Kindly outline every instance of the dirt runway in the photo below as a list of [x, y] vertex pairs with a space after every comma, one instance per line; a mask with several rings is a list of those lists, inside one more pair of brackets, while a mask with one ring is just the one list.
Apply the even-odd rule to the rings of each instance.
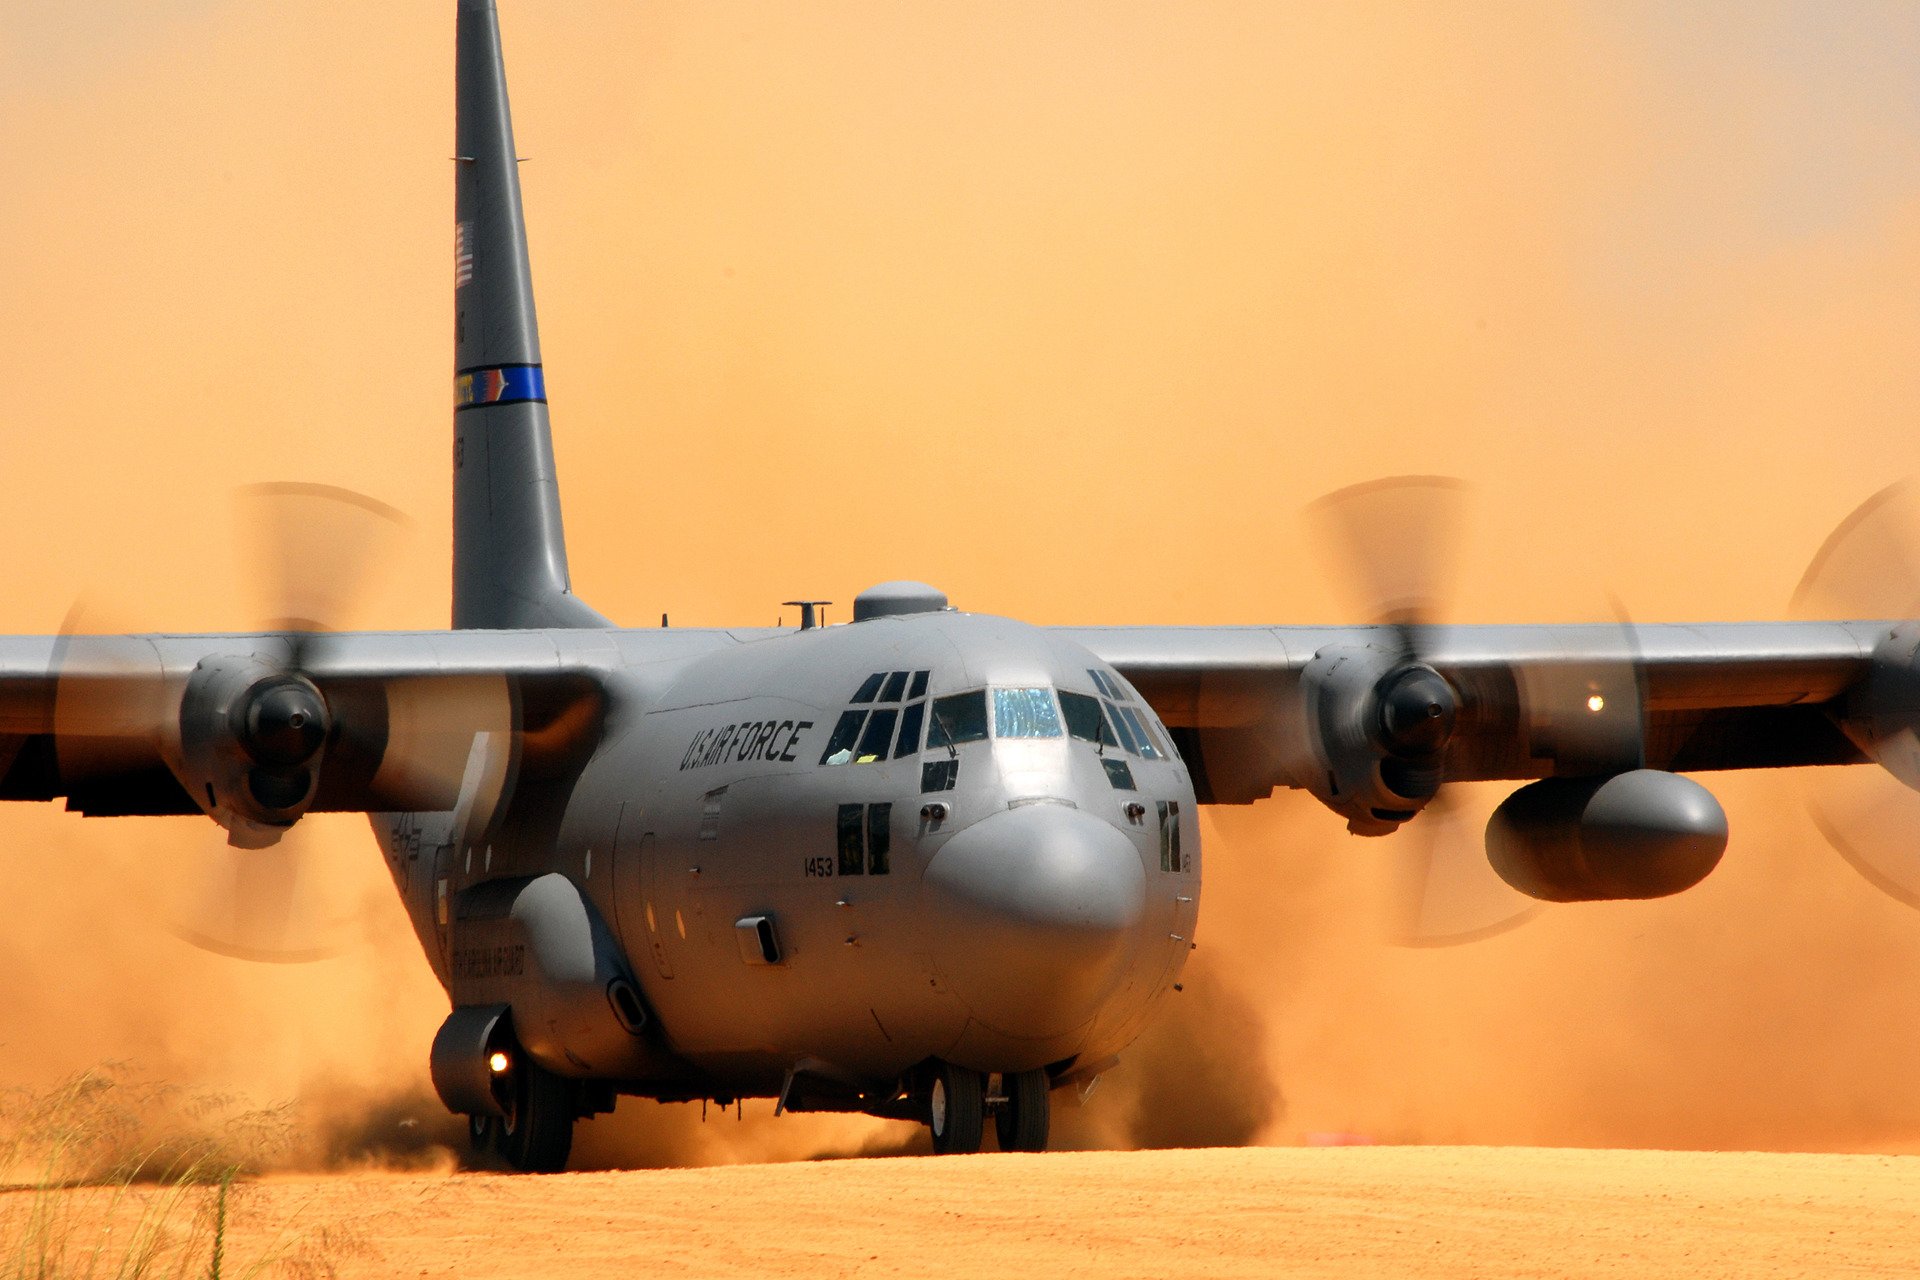
[[633, 1276], [1045, 1276], [1130, 1277], [1909, 1276], [1920, 1270], [1920, 1158], [1895, 1156], [1691, 1153], [1502, 1148], [1299, 1148], [880, 1159], [540, 1177], [376, 1174], [278, 1178], [243, 1186], [234, 1200], [225, 1241], [230, 1274], [269, 1258], [275, 1270], [304, 1275], [489, 1278]]

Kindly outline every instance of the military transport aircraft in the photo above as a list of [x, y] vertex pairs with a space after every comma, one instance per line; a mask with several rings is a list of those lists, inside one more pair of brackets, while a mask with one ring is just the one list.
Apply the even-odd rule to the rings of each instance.
[[[259, 634], [20, 637], [0, 640], [0, 799], [55, 800], [89, 816], [205, 813], [241, 849], [265, 849], [311, 812], [366, 812], [451, 1011], [431, 1044], [432, 1081], [475, 1140], [525, 1171], [563, 1167], [576, 1119], [610, 1110], [619, 1094], [677, 1101], [777, 1097], [779, 1110], [857, 1112], [924, 1122], [939, 1153], [977, 1151], [989, 1119], [1004, 1150], [1045, 1148], [1051, 1096], [1109, 1070], [1179, 979], [1197, 928], [1202, 866], [1197, 806], [1252, 803], [1282, 786], [1309, 791], [1363, 836], [1394, 833], [1458, 781], [1521, 782], [1487, 827], [1486, 854], [1504, 881], [1545, 902], [1654, 897], [1686, 890], [1716, 866], [1729, 834], [1721, 806], [1685, 772], [1876, 761], [1905, 783], [1920, 784], [1920, 625], [1869, 621], [1630, 626], [1435, 626], [1383, 577], [1387, 620], [1364, 627], [1043, 628], [958, 610], [932, 586], [896, 581], [865, 590], [837, 626], [804, 603], [797, 628], [619, 629], [571, 592], [498, 28], [492, 0], [458, 0], [452, 630], [427, 633], [326, 632], [298, 616]], [[1415, 478], [1345, 492], [1324, 513], [1385, 566], [1419, 559], [1424, 534], [1404, 518], [1449, 485]], [[1495, 921], [1435, 923], [1428, 935], [1463, 936]]]

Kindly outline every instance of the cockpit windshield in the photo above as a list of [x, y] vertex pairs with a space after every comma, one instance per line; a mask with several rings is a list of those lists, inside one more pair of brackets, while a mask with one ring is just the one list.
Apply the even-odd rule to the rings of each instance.
[[994, 703], [994, 734], [1001, 738], [1059, 738], [1063, 732], [1052, 690], [1044, 687], [996, 688], [992, 691]]

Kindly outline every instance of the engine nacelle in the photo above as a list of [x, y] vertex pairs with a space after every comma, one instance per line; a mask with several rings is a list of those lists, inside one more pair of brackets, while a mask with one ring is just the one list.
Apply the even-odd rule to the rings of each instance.
[[1920, 790], [1920, 624], [1905, 623], [1894, 629], [1875, 646], [1867, 680], [1848, 696], [1842, 728], [1856, 744], [1909, 788]]
[[1646, 768], [1601, 778], [1548, 778], [1517, 790], [1496, 810], [1486, 829], [1486, 852], [1496, 872], [1512, 887], [1534, 898], [1556, 902], [1657, 898], [1677, 893], [1698, 883], [1719, 863], [1729, 837], [1726, 815], [1712, 794], [1689, 778]]
[[1438, 790], [1442, 771], [1441, 753], [1452, 730], [1459, 705], [1453, 687], [1434, 670], [1403, 655], [1368, 647], [1329, 647], [1318, 652], [1302, 672], [1301, 687], [1312, 766], [1302, 772], [1301, 783], [1325, 804], [1348, 819], [1349, 830], [1362, 835], [1385, 835], [1415, 816]]
[[164, 746], [169, 765], [194, 801], [228, 831], [231, 844], [257, 849], [271, 845], [311, 806], [318, 783], [318, 769], [331, 725], [327, 702], [310, 680], [247, 656], [206, 659], [193, 670], [184, 687], [176, 730]]

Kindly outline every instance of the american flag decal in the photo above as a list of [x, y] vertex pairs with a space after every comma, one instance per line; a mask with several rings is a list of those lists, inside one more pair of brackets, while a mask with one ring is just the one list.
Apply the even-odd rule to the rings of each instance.
[[537, 365], [506, 365], [465, 370], [457, 373], [454, 384], [454, 398], [456, 410], [530, 401], [545, 402], [546, 398], [543, 369]]
[[471, 222], [461, 221], [456, 223], [455, 251], [456, 265], [456, 288], [463, 287], [471, 281], [473, 272], [472, 227]]

